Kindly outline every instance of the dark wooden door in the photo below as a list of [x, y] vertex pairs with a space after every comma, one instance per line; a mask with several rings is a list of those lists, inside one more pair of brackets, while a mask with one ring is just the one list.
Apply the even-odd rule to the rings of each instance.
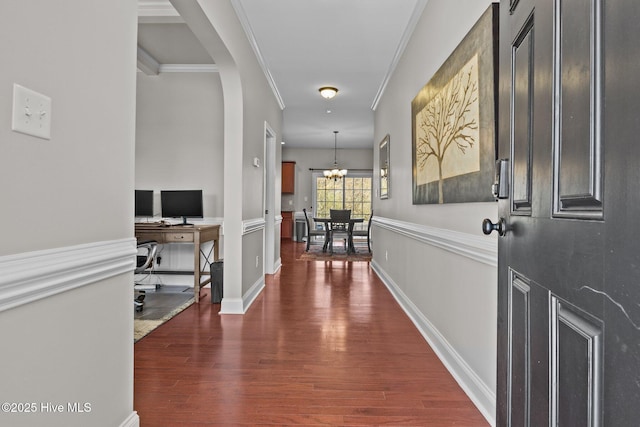
[[499, 240], [497, 426], [640, 426], [640, 41], [640, 1], [628, 0], [502, 0], [500, 10], [499, 158], [509, 159], [509, 198], [499, 200], [499, 212], [507, 231]]

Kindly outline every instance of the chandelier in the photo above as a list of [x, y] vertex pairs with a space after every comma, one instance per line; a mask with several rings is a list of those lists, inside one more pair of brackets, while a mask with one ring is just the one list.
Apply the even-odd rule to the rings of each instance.
[[329, 180], [332, 179], [336, 181], [347, 175], [347, 169], [338, 169], [337, 162], [337, 137], [338, 131], [334, 131], [334, 164], [332, 169], [328, 170], [324, 170], [323, 174], [325, 178]]

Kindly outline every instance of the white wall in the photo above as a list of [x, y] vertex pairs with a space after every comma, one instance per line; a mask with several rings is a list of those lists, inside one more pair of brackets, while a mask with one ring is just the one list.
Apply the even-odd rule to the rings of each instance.
[[[36, 402], [38, 414], [0, 413], [0, 425], [23, 426], [100, 426], [137, 425], [137, 417], [133, 412], [133, 358], [132, 273], [135, 244], [133, 237], [133, 197], [136, 42], [137, 9], [135, 1], [68, 0], [64, 2], [5, 0], [0, 6], [0, 53], [3, 65], [0, 74], [0, 164], [1, 221], [5, 226], [0, 244], [0, 339], [2, 343], [0, 394], [3, 402]], [[51, 140], [44, 140], [10, 131], [12, 84], [17, 83], [52, 97]], [[67, 402], [91, 403], [91, 413], [68, 414]], [[62, 404], [66, 413], [43, 413], [40, 403]]]
[[[204, 219], [190, 219], [190, 223], [221, 223], [224, 211], [224, 164], [223, 159], [224, 135], [222, 91], [219, 73], [162, 73], [151, 77], [138, 71], [137, 81], [135, 168], [135, 189], [154, 190], [154, 215], [156, 220], [161, 218], [160, 190], [202, 189]], [[193, 245], [171, 244], [160, 247], [162, 263], [157, 267], [161, 270], [188, 271], [193, 269]], [[183, 275], [151, 277], [151, 283], [193, 286], [193, 276]], [[221, 235], [220, 246], [220, 257], [224, 258], [223, 239]], [[207, 254], [211, 245], [206, 244], [204, 249]]]
[[155, 76], [148, 76], [139, 72], [137, 78], [135, 175], [135, 188], [155, 191], [154, 213], [160, 217], [159, 190], [203, 189], [203, 208], [205, 217], [223, 217], [223, 197], [224, 191], [223, 170], [223, 109], [220, 76], [216, 73], [165, 73]]
[[493, 420], [495, 408], [496, 360], [496, 304], [497, 281], [495, 236], [485, 237], [481, 233], [482, 218], [497, 218], [496, 203], [479, 203], [432, 205], [412, 205], [411, 101], [443, 63], [490, 4], [488, 0], [461, 0], [454, 2], [446, 0], [429, 0], [416, 28], [375, 112], [375, 135], [374, 156], [377, 163], [377, 145], [386, 134], [390, 134], [391, 187], [389, 200], [375, 200], [374, 210], [380, 222], [373, 226], [373, 265], [439, 353], [445, 362], [489, 420]]
[[309, 169], [318, 169], [332, 167], [334, 160], [337, 156], [339, 168], [353, 169], [373, 169], [373, 149], [338, 149], [335, 157], [333, 149], [320, 149], [288, 148], [285, 146], [282, 150], [282, 157], [283, 161], [296, 161], [295, 174], [295, 191], [294, 195], [282, 194], [282, 209], [286, 211], [292, 211], [301, 212], [304, 207], [309, 211], [312, 206], [313, 196], [312, 180], [311, 179], [312, 173]]

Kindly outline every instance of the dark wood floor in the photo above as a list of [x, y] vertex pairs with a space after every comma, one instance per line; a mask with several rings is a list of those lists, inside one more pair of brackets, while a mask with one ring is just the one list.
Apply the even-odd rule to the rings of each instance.
[[169, 426], [378, 426], [484, 426], [488, 424], [441, 363], [423, 338], [366, 262], [296, 261], [305, 244], [282, 241], [282, 269], [276, 275], [267, 277], [265, 289], [245, 315], [217, 315], [219, 305], [212, 305], [206, 297], [135, 344], [134, 409], [138, 411], [142, 427]]

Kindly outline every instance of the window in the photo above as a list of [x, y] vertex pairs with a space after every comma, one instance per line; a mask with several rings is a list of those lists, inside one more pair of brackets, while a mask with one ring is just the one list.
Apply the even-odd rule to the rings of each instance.
[[330, 215], [330, 209], [351, 209], [351, 216], [355, 218], [364, 218], [364, 223], [355, 225], [366, 229], [369, 219], [372, 207], [371, 203], [372, 199], [372, 173], [354, 173], [350, 172], [345, 178], [336, 181], [327, 179], [319, 172], [312, 173], [314, 196], [315, 216], [328, 218]]

